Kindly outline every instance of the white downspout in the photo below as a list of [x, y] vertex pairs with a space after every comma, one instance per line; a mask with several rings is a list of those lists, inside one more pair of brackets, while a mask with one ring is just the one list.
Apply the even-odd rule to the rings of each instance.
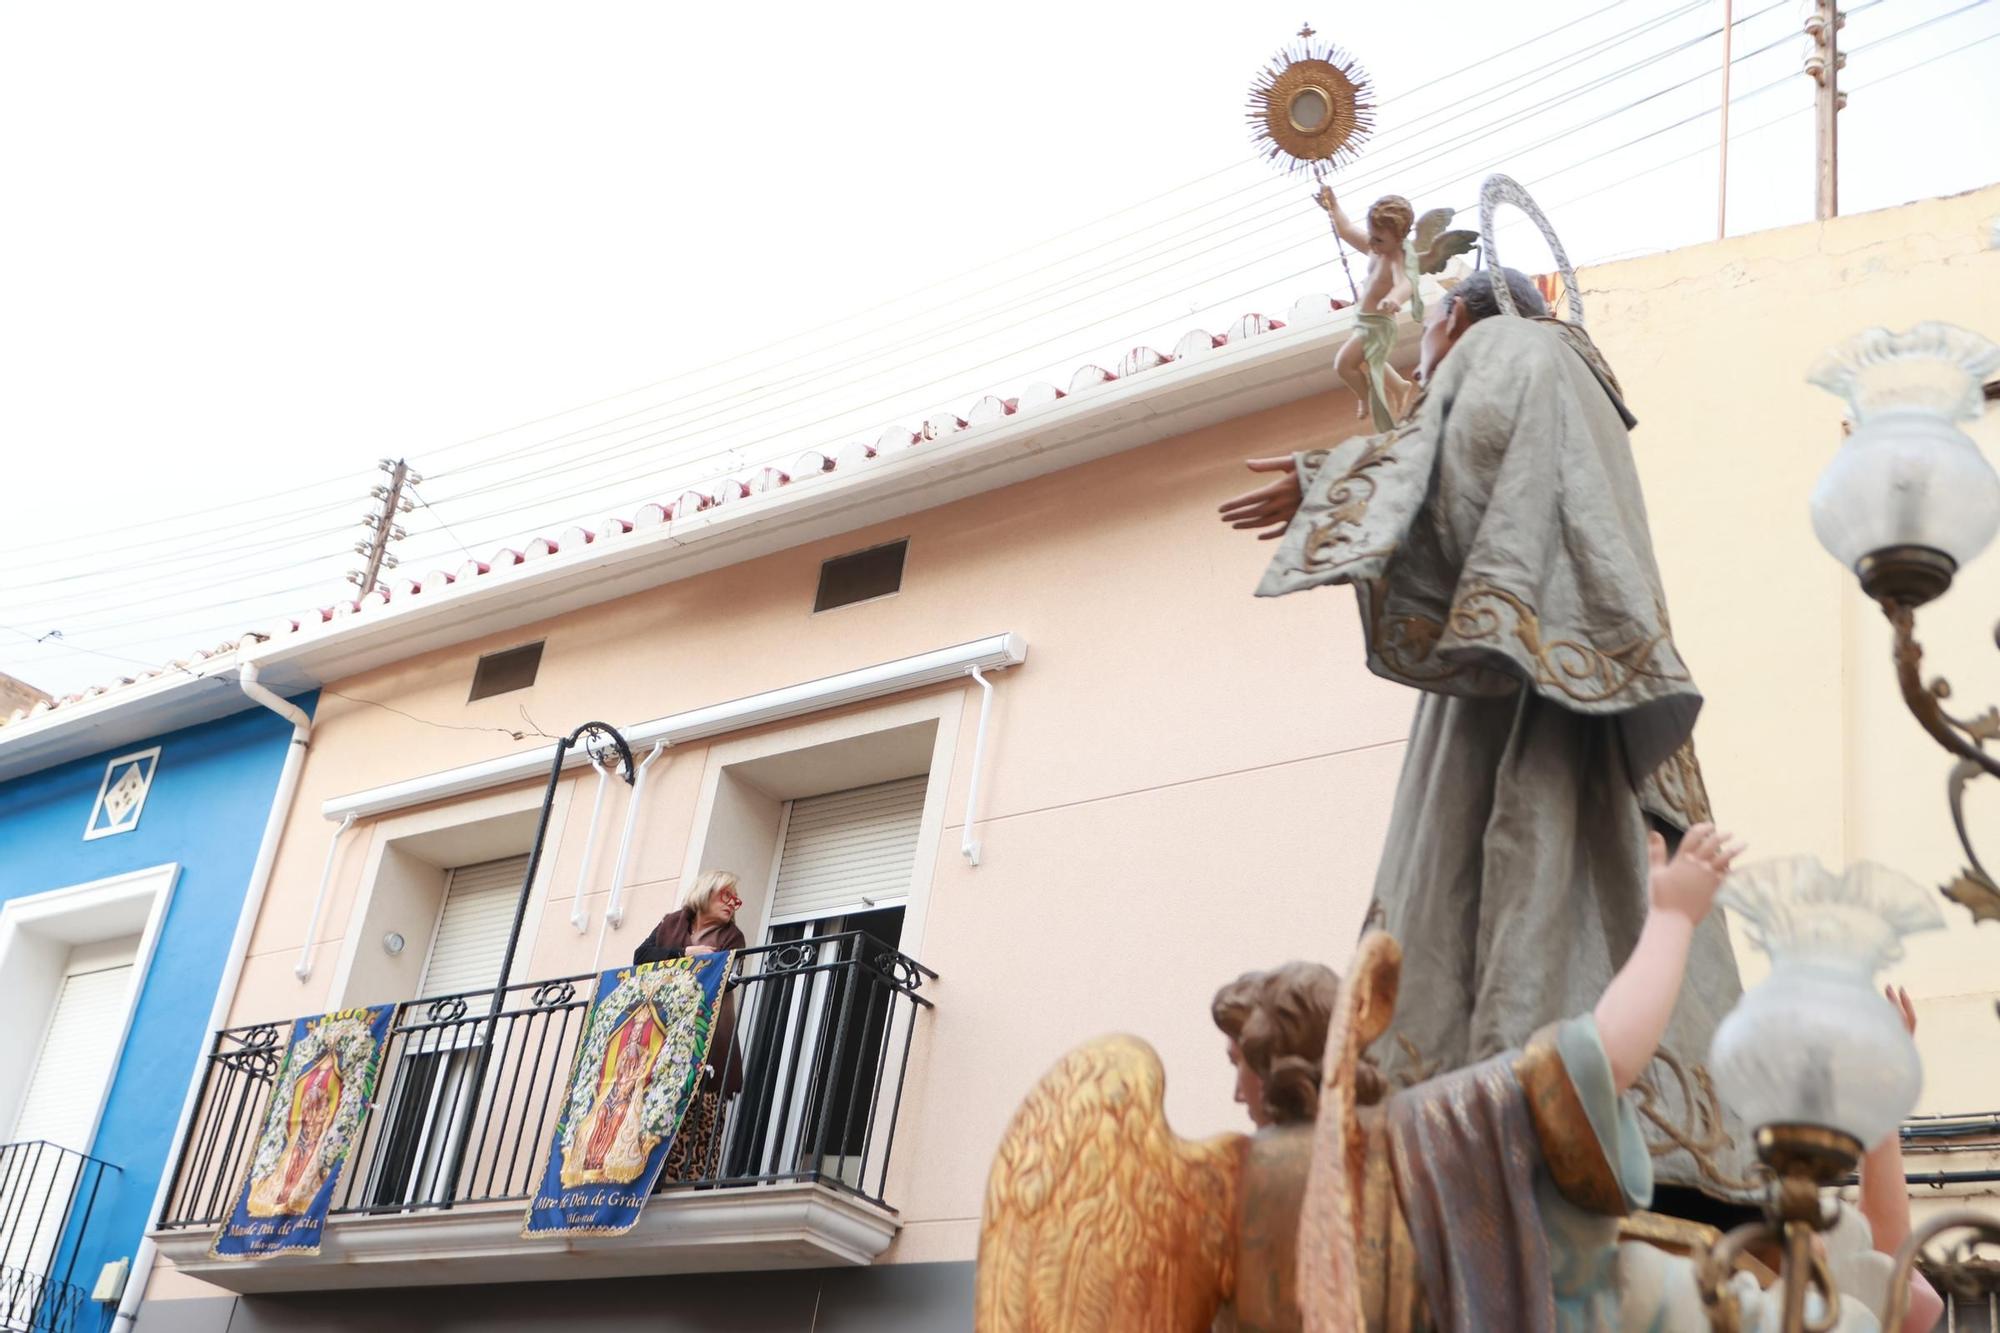
[[354, 824], [357, 816], [351, 812], [346, 815], [330, 841], [308, 928], [303, 941], [299, 960], [294, 969], [295, 976], [303, 983], [311, 974], [313, 949], [323, 909], [329, 890], [331, 875], [342, 838]]
[[964, 819], [962, 852], [972, 866], [978, 867], [981, 857], [981, 844], [974, 836], [984, 749], [993, 694], [993, 686], [977, 665], [969, 668], [969, 674], [983, 689]]
[[[238, 683], [246, 696], [292, 723], [293, 731], [257, 853], [196, 1062], [170, 1144], [170, 1151], [144, 1225], [149, 1229], [157, 1223], [175, 1174], [173, 1167], [193, 1117], [216, 1032], [224, 1027], [246, 957], [250, 940], [268, 886], [282, 832], [293, 806], [312, 727], [309, 715], [259, 683], [256, 665], [246, 662], [239, 667]], [[112, 1327], [112, 1333], [125, 1333], [133, 1327], [158, 1253], [152, 1237], [142, 1235]]]
[[622, 928], [624, 917], [622, 895], [632, 839], [645, 789], [649, 769], [667, 748], [667, 741], [657, 741], [637, 768], [606, 907], [593, 960], [592, 971], [599, 972], [608, 930]]
[[609, 770], [593, 755], [591, 763], [597, 774], [597, 783], [589, 820], [583, 854], [576, 884], [570, 921], [579, 934], [587, 932], [588, 912], [585, 903], [585, 893], [593, 866], [601, 810], [609, 777]]

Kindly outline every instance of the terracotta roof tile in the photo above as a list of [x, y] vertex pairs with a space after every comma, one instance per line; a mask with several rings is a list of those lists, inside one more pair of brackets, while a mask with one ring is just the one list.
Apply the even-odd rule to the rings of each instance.
[[[1143, 346], [1128, 350], [1112, 371], [1093, 364], [1077, 368], [1064, 388], [1043, 381], [1027, 385], [1013, 398], [985, 395], [963, 411], [946, 407], [925, 415], [917, 429], [904, 424], [887, 425], [872, 441], [856, 440], [830, 450], [803, 453], [787, 467], [765, 466], [741, 477], [727, 477], [684, 492], [672, 499], [642, 503], [627, 517], [607, 517], [594, 530], [577, 527], [527, 541], [521, 550], [504, 546], [488, 559], [469, 558], [454, 570], [433, 570], [418, 578], [404, 578], [362, 597], [283, 617], [241, 637], [151, 671], [18, 710], [0, 722], [0, 728], [143, 683], [235, 651], [239, 646], [285, 637], [333, 620], [371, 614], [394, 603], [445, 596], [523, 563], [576, 553], [633, 532], [648, 530], [720, 505], [774, 492], [826, 474], [859, 467], [885, 455], [987, 426], [1015, 415], [1044, 410], [1069, 397], [1286, 327], [1286, 322], [1252, 312], [1239, 318], [1220, 336], [1197, 328], [1176, 340], [1171, 355]], [[1347, 303], [1321, 295], [1304, 296], [1287, 313], [1291, 323], [1320, 322]]]

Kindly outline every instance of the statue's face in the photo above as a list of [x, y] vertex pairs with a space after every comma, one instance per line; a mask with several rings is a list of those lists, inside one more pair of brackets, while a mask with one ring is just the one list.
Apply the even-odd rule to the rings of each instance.
[[1265, 1104], [1262, 1080], [1249, 1065], [1236, 1041], [1232, 1039], [1228, 1044], [1228, 1056], [1236, 1073], [1234, 1100], [1245, 1107], [1254, 1126], [1261, 1129], [1271, 1123]]
[[1470, 322], [1463, 302], [1439, 302], [1431, 303], [1426, 312], [1426, 319], [1420, 343], [1419, 363], [1415, 373], [1416, 383], [1426, 386], [1436, 370]]

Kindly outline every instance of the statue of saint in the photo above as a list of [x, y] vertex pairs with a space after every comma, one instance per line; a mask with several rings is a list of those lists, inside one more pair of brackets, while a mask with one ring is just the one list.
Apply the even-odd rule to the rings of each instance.
[[[1385, 1076], [1404, 1083], [1520, 1048], [1542, 1027], [1588, 1009], [1635, 945], [1645, 914], [1648, 827], [1677, 835], [1708, 815], [1690, 736], [1702, 699], [1673, 641], [1627, 431], [1634, 423], [1610, 370], [1580, 327], [1549, 318], [1533, 282], [1513, 270], [1486, 268], [1461, 282], [1428, 309], [1417, 376], [1421, 394], [1399, 426], [1286, 458], [1251, 461], [1275, 480], [1222, 506], [1224, 521], [1281, 541], [1257, 593], [1271, 597], [1334, 584], [1355, 589], [1371, 670], [1420, 691], [1368, 919], [1402, 944], [1405, 999], [1379, 1057]], [[1693, 941], [1688, 982], [1665, 1047], [1685, 1067], [1704, 1059], [1714, 1028], [1741, 992], [1725, 925], [1711, 919]], [[1748, 1196], [1741, 1134], [1695, 1152], [1663, 1140], [1659, 1178], [1733, 1200]], [[1502, 316], [1500, 280], [1527, 317]]]

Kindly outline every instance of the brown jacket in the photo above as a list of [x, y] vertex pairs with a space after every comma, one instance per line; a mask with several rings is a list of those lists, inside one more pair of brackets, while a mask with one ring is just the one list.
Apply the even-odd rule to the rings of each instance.
[[[687, 908], [669, 912], [634, 952], [634, 965], [683, 957], [689, 944], [702, 944], [721, 952], [747, 948], [745, 936], [733, 922], [711, 928], [694, 937], [694, 913]], [[735, 1006], [726, 989], [713, 1032], [707, 1064], [712, 1069], [724, 1069], [721, 1093], [726, 1099], [741, 1091], [744, 1078], [741, 1053], [734, 1039]], [[712, 1080], [703, 1084], [703, 1091], [715, 1090]]]

